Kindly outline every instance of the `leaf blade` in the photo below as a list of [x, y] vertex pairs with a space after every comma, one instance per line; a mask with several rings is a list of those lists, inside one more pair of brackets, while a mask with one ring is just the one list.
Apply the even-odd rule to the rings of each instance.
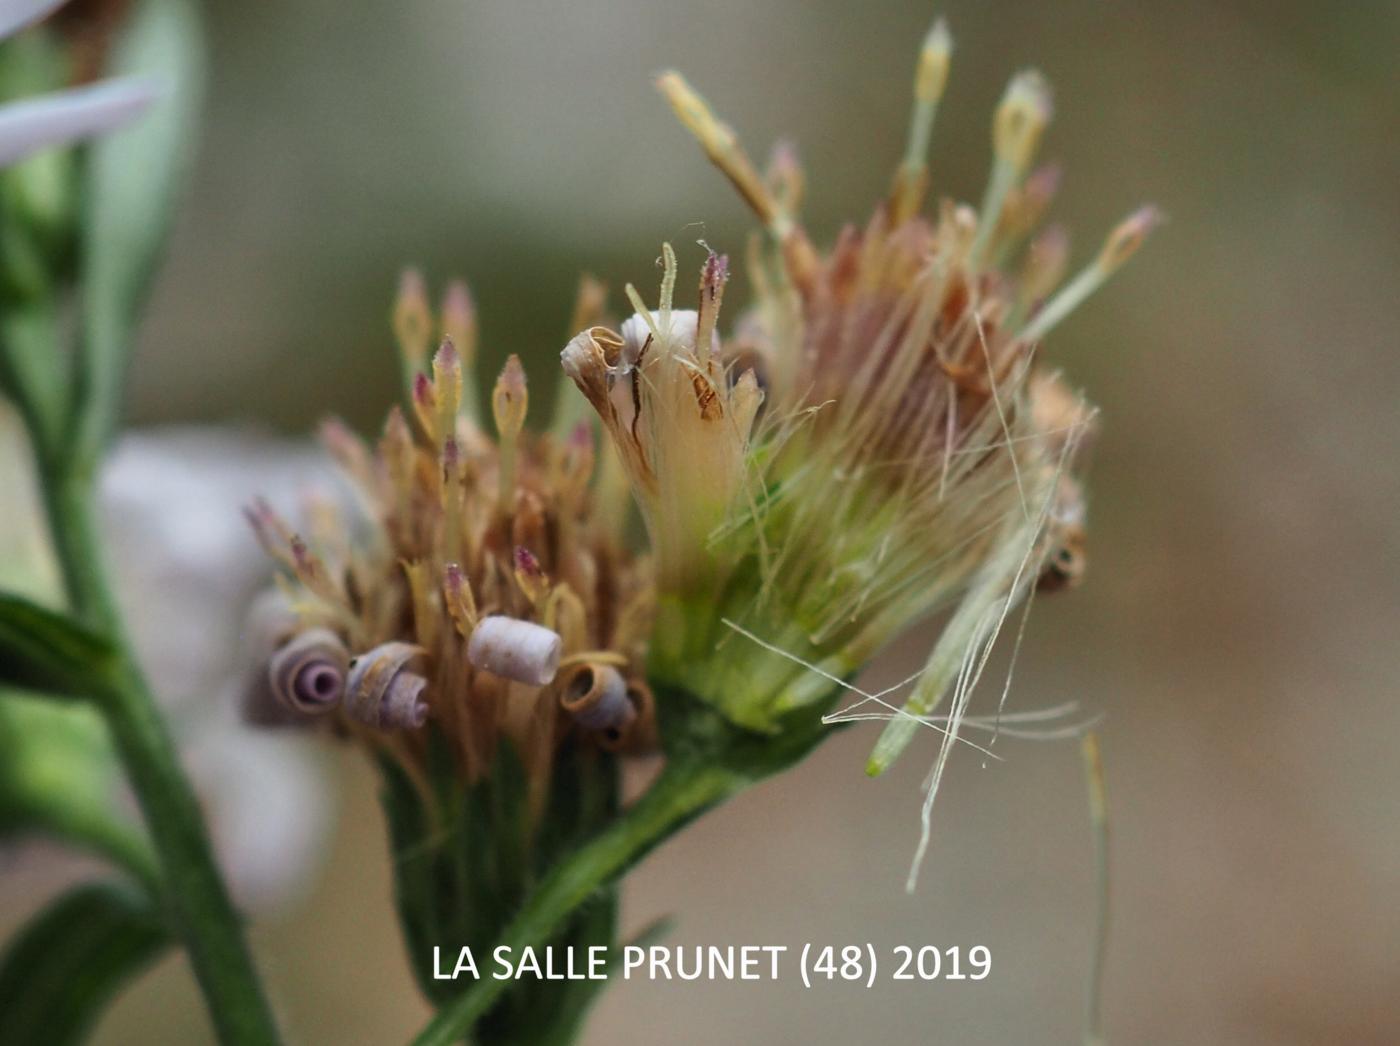
[[134, 325], [150, 287], [192, 155], [205, 66], [199, 10], [193, 0], [143, 0], [131, 20], [129, 30], [118, 47], [109, 73], [139, 77], [156, 85], [160, 95], [139, 121], [90, 145], [83, 251], [81, 365], [78, 369], [80, 426], [76, 453], [80, 461], [94, 462], [114, 427]]
[[18, 595], [0, 592], [0, 684], [57, 694], [88, 696], [103, 689], [107, 671], [115, 660], [115, 650], [108, 641], [65, 615], [42, 606]]
[[75, 887], [59, 897], [21, 929], [0, 958], [0, 1013], [4, 1014], [5, 1042], [11, 1046], [60, 1046], [81, 1041], [116, 990], [153, 961], [172, 941], [150, 901], [135, 892], [107, 883], [91, 883]]

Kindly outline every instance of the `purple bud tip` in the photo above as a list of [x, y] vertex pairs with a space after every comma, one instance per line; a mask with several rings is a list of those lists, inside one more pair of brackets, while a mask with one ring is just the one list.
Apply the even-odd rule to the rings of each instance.
[[514, 552], [515, 568], [528, 575], [540, 576], [543, 572], [539, 562], [535, 555], [523, 546], [516, 546]]
[[450, 336], [444, 336], [434, 359], [434, 366], [443, 369], [455, 368], [460, 365], [460, 356]]
[[1166, 223], [1167, 218], [1164, 212], [1154, 204], [1147, 204], [1140, 207], [1131, 215], [1129, 220], [1136, 226], [1142, 228], [1146, 233]]
[[1027, 180], [1026, 187], [1027, 194], [1049, 197], [1056, 195], [1062, 180], [1063, 168], [1058, 162], [1050, 162], [1036, 169]]
[[395, 404], [390, 409], [385, 425], [385, 434], [388, 438], [399, 441], [405, 441], [410, 438], [407, 424], [400, 406]]
[[415, 377], [413, 383], [413, 396], [416, 402], [422, 405], [431, 404], [433, 396], [431, 382], [425, 373], [419, 372]]
[[524, 394], [527, 382], [525, 372], [518, 355], [511, 354], [508, 358], [498, 379], [497, 391], [510, 398]]
[[475, 308], [469, 286], [462, 280], [453, 280], [447, 286], [444, 298], [444, 305], [447, 309], [468, 312]]
[[770, 163], [775, 167], [797, 167], [800, 163], [797, 145], [789, 139], [779, 139], [772, 148]]
[[421, 297], [425, 295], [425, 284], [424, 279], [420, 271], [414, 268], [405, 268], [401, 274], [400, 281], [400, 294], [405, 297]]
[[569, 437], [569, 444], [572, 449], [579, 450], [591, 450], [593, 445], [593, 434], [591, 424], [587, 421], [580, 421], [571, 429]]
[[727, 255], [723, 255], [710, 251], [705, 264], [703, 276], [706, 287], [712, 289], [727, 281], [729, 262]]

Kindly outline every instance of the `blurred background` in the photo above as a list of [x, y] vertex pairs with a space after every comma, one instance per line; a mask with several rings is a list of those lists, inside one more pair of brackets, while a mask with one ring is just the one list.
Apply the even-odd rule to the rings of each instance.
[[[579, 270], [651, 286], [662, 239], [740, 251], [750, 218], [650, 87], [656, 70], [679, 66], [761, 158], [780, 135], [796, 142], [809, 172], [807, 223], [820, 243], [868, 213], [902, 151], [914, 54], [934, 13], [948, 15], [958, 50], [933, 141], [934, 192], [976, 202], [988, 167], [990, 113], [1009, 74], [1036, 64], [1056, 86], [1057, 117], [1042, 151], [1067, 167], [1057, 211], [1087, 258], [1111, 224], [1144, 199], [1162, 205], [1171, 221], [1118, 279], [1052, 336], [1046, 348], [1103, 408], [1103, 431], [1093, 460], [1090, 574], [1083, 589], [1039, 603], [1018, 662], [1012, 709], [1077, 700], [1101, 714], [1112, 824], [1112, 920], [1104, 988], [1108, 1039], [1126, 1043], [1400, 1042], [1400, 778], [1393, 753], [1400, 730], [1400, 192], [1400, 5], [1287, 2], [972, 2], [450, 3], [357, 4], [304, 0], [209, 4], [210, 83], [202, 151], [135, 364], [130, 417], [142, 427], [215, 422], [299, 439], [328, 410], [369, 432], [397, 393], [387, 314], [401, 265], [420, 264], [433, 284], [466, 275], [480, 303], [486, 375], [517, 351], [530, 368], [532, 402], [547, 410]], [[1094, 917], [1092, 845], [1078, 747], [1000, 742], [1003, 764], [956, 758], [936, 809], [932, 850], [916, 895], [902, 890], [934, 735], [888, 778], [870, 782], [859, 772], [874, 729], [842, 734], [796, 771], [746, 794], [660, 850], [628, 881], [625, 926], [674, 913], [673, 944], [987, 944], [994, 966], [985, 982], [803, 988], [794, 971], [780, 983], [614, 984], [602, 999], [584, 1041], [1065, 1043], [1079, 1041]], [[385, 838], [368, 766], [352, 751], [323, 751], [341, 812], [319, 880], [254, 926], [254, 945], [296, 1043], [400, 1043], [427, 1016], [405, 966], [391, 908]], [[168, 958], [109, 1013], [100, 1043], [200, 1042], [210, 1036], [184, 959]], [[7, 926], [54, 887], [45, 866], [24, 862], [0, 884]], [[922, 636], [869, 671], [886, 685], [917, 668]]]

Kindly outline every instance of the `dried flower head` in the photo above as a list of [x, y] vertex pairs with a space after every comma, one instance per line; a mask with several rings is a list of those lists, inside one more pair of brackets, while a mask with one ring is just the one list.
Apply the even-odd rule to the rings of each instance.
[[[475, 312], [465, 284], [450, 284], [435, 318], [421, 276], [406, 274], [393, 313], [413, 419], [393, 407], [377, 445], [369, 447], [337, 420], [323, 425], [321, 438], [357, 493], [353, 511], [322, 502], [309, 511], [310, 527], [300, 534], [263, 502], [247, 512], [262, 546], [281, 567], [271, 612], [262, 609], [270, 688], [257, 697], [301, 718], [320, 716], [394, 758], [423, 780], [439, 735], [463, 783], [488, 776], [504, 739], [524, 766], [534, 803], [543, 801], [555, 753], [570, 731], [598, 748], [655, 748], [651, 706], [635, 698], [644, 661], [649, 584], [645, 566], [622, 548], [612, 524], [592, 512], [593, 440], [587, 428], [562, 440], [525, 429], [529, 393], [521, 362], [511, 356], [490, 394], [494, 439], [477, 413], [472, 370], [476, 338]], [[630, 714], [580, 714], [574, 692], [583, 669], [617, 682]], [[427, 341], [440, 332], [443, 340], [429, 361]]]
[[702, 264], [695, 311], [675, 308], [679, 266], [669, 245], [656, 309], [627, 288], [636, 314], [617, 331], [595, 327], [578, 334], [563, 351], [563, 367], [598, 413], [642, 507], [656, 558], [658, 612], [649, 655], [652, 679], [699, 695], [743, 727], [778, 731], [785, 716], [818, 702], [901, 631], [943, 609], [951, 613], [902, 712], [887, 704], [890, 722], [870, 759], [870, 773], [886, 769], [947, 690], [953, 690], [945, 755], [992, 642], [1011, 608], [1038, 586], [1057, 587], [1078, 580], [1083, 565], [1083, 497], [1073, 468], [1095, 413], [1037, 353], [1041, 337], [1126, 260], [1157, 220], [1151, 208], [1137, 212], [1116, 229], [1094, 262], [1057, 294], [1066, 252], [1062, 231], [1035, 232], [1059, 182], [1058, 169], [1031, 166], [1052, 110], [1048, 86], [1037, 72], [1014, 77], [992, 119], [992, 173], [980, 211], [944, 199], [926, 216], [927, 147], [952, 48], [941, 22], [924, 41], [916, 73], [909, 147], [890, 190], [862, 227], [848, 226], [826, 253], [813, 247], [796, 212], [805, 181], [791, 148], [781, 148], [766, 176], [759, 175], [732, 132], [678, 73], [665, 73], [657, 83], [676, 113], [764, 225], [746, 256], [754, 300], [725, 339], [717, 322], [729, 263], [711, 252]]
[[[355, 518], [322, 504], [304, 536], [262, 504], [249, 511], [261, 541], [282, 567], [275, 628], [268, 631], [269, 694], [284, 714], [328, 720], [386, 752], [418, 779], [440, 781], [439, 736], [463, 782], [486, 780], [505, 740], [524, 764], [536, 813], [566, 734], [609, 752], [654, 750], [659, 741], [652, 684], [663, 702], [679, 690], [715, 708], [745, 735], [808, 736], [840, 685], [901, 631], [942, 611], [949, 616], [902, 709], [873, 696], [832, 716], [889, 719], [867, 767], [882, 772], [926, 722], [944, 733], [929, 802], [992, 644], [1012, 608], [1035, 592], [1073, 585], [1084, 573], [1085, 507], [1076, 465], [1095, 412], [1039, 354], [1040, 339], [1127, 260], [1158, 219], [1145, 207], [1115, 229], [1095, 259], [1062, 288], [1068, 243], [1060, 228], [1039, 229], [1060, 182], [1059, 169], [1033, 163], [1052, 111], [1049, 88], [1037, 72], [1013, 77], [992, 119], [992, 169], [980, 210], [945, 199], [926, 215], [928, 141], [948, 72], [952, 41], [941, 22], [925, 38], [916, 70], [909, 147], [875, 213], [820, 252], [808, 238], [798, 214], [807, 183], [793, 148], [781, 144], [761, 174], [731, 131], [677, 73], [664, 73], [658, 85], [680, 118], [762, 222], [744, 260], [754, 299], [726, 333], [720, 322], [731, 262], [709, 248], [688, 291], [673, 247], [662, 245], [663, 277], [654, 305], [629, 284], [630, 317], [605, 326], [606, 291], [585, 277], [561, 364], [607, 434], [599, 448], [574, 399], [562, 398], [551, 436], [528, 431], [529, 389], [520, 360], [511, 356], [489, 396], [490, 431], [475, 397], [476, 313], [464, 284], [450, 286], [435, 316], [421, 275], [406, 273], [393, 314], [413, 423], [395, 408], [373, 450], [335, 422], [322, 435], [360, 495]], [[624, 547], [621, 508], [629, 485], [650, 535], [650, 558], [636, 559]], [[933, 708], [951, 691], [948, 710], [934, 723]]]

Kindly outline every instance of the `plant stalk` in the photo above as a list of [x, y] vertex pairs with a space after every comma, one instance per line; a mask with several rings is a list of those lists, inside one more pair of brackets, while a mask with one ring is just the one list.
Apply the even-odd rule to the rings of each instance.
[[50, 530], [72, 608], [79, 617], [101, 631], [119, 648], [118, 662], [98, 702], [140, 806], [160, 862], [165, 907], [190, 956], [220, 1041], [231, 1046], [260, 1046], [279, 1042], [275, 1021], [256, 974], [239, 919], [216, 864], [199, 805], [131, 647], [102, 562], [92, 471], [83, 465], [42, 455], [40, 474]]
[[[528, 946], [542, 947], [595, 891], [615, 881], [633, 863], [688, 822], [751, 783], [753, 777], [698, 752], [670, 760], [656, 783], [605, 831], [561, 863], [539, 884], [497, 943], [517, 953]], [[444, 1046], [460, 1042], [511, 986], [511, 981], [484, 978], [442, 1008], [416, 1038], [412, 1046]]]

